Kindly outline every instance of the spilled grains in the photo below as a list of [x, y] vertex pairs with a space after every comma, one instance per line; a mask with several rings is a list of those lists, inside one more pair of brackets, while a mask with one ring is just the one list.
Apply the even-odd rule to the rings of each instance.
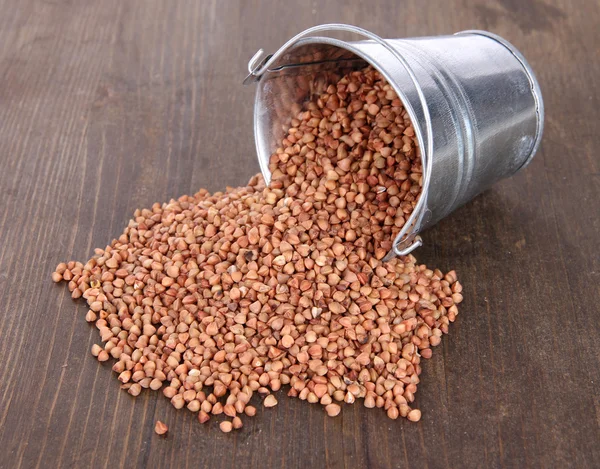
[[[411, 407], [420, 379], [422, 357], [429, 358], [458, 313], [462, 289], [454, 271], [445, 274], [418, 264], [413, 255], [381, 262], [417, 203], [421, 191], [422, 170], [416, 138], [408, 116], [394, 92], [375, 70], [369, 68], [351, 73], [314, 96], [296, 116], [270, 162], [271, 182], [267, 188], [261, 176], [254, 176], [246, 186], [212, 194], [204, 191], [137, 211], [121, 236], [84, 263], [59, 263], [51, 280], [67, 282], [73, 298], [83, 297], [90, 307], [85, 319], [95, 323], [104, 345], [91, 347], [99, 361], [115, 360], [113, 367], [123, 388], [135, 397], [144, 389], [161, 390], [177, 410], [187, 406], [202, 424], [223, 413], [228, 419], [219, 424], [224, 433], [242, 427], [242, 416], [254, 416], [257, 408], [248, 404], [257, 395], [264, 398], [264, 407], [274, 407], [278, 401], [272, 393], [284, 388], [289, 396], [323, 405], [328, 416], [339, 415], [342, 403], [362, 402], [366, 408], [382, 408], [392, 420], [401, 416], [418, 422], [422, 412]], [[164, 431], [157, 421], [155, 432]]]

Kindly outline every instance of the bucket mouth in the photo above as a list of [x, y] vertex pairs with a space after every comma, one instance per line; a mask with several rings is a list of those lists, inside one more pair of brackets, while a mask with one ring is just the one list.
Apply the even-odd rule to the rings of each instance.
[[[423, 244], [418, 234], [427, 210], [427, 200], [431, 169], [430, 159], [433, 149], [433, 138], [432, 125], [423, 92], [412, 70], [403, 57], [385, 41], [367, 31], [349, 25], [324, 25], [306, 31], [293, 38], [273, 55], [268, 57], [259, 65], [260, 71], [254, 109], [254, 126], [255, 140], [260, 165], [266, 184], [270, 182], [269, 160], [271, 155], [277, 148], [277, 132], [285, 132], [286, 124], [278, 120], [276, 105], [272, 100], [294, 98], [286, 104], [289, 116], [292, 104], [300, 105], [306, 101], [307, 96], [283, 96], [270, 87], [277, 84], [272, 81], [291, 75], [302, 77], [301, 72], [313, 72], [307, 75], [315, 77], [317, 72], [340, 71], [345, 67], [349, 70], [361, 68], [367, 65], [373, 66], [394, 90], [401, 101], [412, 123], [419, 146], [423, 171], [422, 191], [415, 207], [404, 225], [393, 241], [391, 251], [385, 256], [384, 262], [396, 256], [406, 255]], [[354, 45], [363, 43], [379, 43], [406, 70], [414, 85], [420, 98], [424, 120], [418, 120], [413, 104], [408, 99], [406, 94], [383, 64]], [[325, 30], [350, 31], [366, 36], [368, 41], [349, 42], [329, 37], [320, 36], [302, 37], [313, 31]], [[250, 74], [246, 81], [255, 75], [254, 71], [261, 51], [249, 63]], [[289, 87], [294, 91], [294, 83]]]
[[[315, 70], [322, 71], [323, 67], [339, 65], [341, 70], [355, 70], [371, 65], [380, 73], [395, 91], [407, 112], [412, 123], [420, 146], [425, 142], [423, 131], [416, 116], [414, 108], [407, 98], [406, 93], [395, 82], [390, 74], [382, 65], [349, 42], [327, 37], [312, 37], [300, 40], [289, 49], [289, 54], [282, 58], [291, 62], [282, 62], [268, 68], [265, 72], [264, 78], [258, 83], [257, 92], [255, 98], [255, 124], [260, 122], [261, 115], [264, 111], [263, 107], [267, 101], [264, 95], [266, 82], [271, 79], [277, 79], [277, 75], [282, 72], [297, 70], [314, 66]], [[308, 48], [312, 46], [328, 46], [328, 49], [323, 49], [316, 51], [325, 54], [331, 54], [337, 58], [301, 62], [293, 59], [297, 56], [301, 56], [304, 48]], [[260, 151], [271, 154], [276, 149], [273, 142], [266, 142], [262, 140], [264, 136], [263, 129], [255, 126], [255, 140]], [[268, 164], [263, 167], [263, 158], [260, 159], [263, 176], [270, 175]], [[336, 49], [346, 52], [346, 54], [335, 54]], [[349, 68], [343, 65], [353, 63]]]

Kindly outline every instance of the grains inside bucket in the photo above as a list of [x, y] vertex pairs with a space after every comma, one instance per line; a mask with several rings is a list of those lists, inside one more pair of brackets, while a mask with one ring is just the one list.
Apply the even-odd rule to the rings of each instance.
[[358, 238], [364, 242], [357, 244], [381, 260], [392, 247], [392, 242], [414, 209], [421, 191], [422, 181], [422, 168], [417, 139], [408, 115], [394, 90], [375, 69], [370, 67], [347, 74], [336, 83], [330, 84], [305, 105], [305, 109], [292, 119], [290, 127], [282, 143], [270, 160], [271, 189], [281, 189], [285, 195], [317, 204], [317, 221], [322, 232], [333, 231], [344, 240], [355, 243]]
[[[286, 395], [322, 405], [329, 416], [339, 415], [342, 402], [384, 409], [390, 418], [404, 417], [417, 422], [422, 414], [412, 407], [421, 371], [421, 357], [429, 358], [458, 312], [462, 289], [454, 271], [445, 274], [418, 264], [413, 256], [381, 262], [419, 198], [422, 174], [417, 143], [407, 115], [392, 88], [371, 68], [350, 73], [314, 96], [292, 120], [292, 124], [270, 162], [272, 181], [268, 188], [258, 174], [246, 186], [210, 194], [206, 190], [137, 211], [121, 236], [84, 263], [60, 264], [52, 275], [53, 281], [67, 280], [74, 299], [83, 296], [90, 307], [85, 319], [97, 326], [104, 346], [94, 345], [92, 352], [100, 361], [115, 360], [113, 367], [123, 388], [136, 397], [144, 389], [161, 390], [176, 408], [187, 407], [203, 423], [218, 415], [222, 432], [242, 428], [242, 419], [256, 414], [257, 395], [263, 398], [262, 408], [276, 407], [279, 399], [272, 393], [285, 389]], [[166, 425], [157, 423], [157, 434], [166, 433]]]

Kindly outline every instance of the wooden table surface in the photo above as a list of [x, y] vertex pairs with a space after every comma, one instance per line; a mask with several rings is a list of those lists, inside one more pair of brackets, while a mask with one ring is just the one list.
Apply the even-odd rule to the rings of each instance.
[[[0, 0], [0, 381], [0, 468], [184, 467], [219, 468], [393, 468], [600, 467], [600, 156], [600, 54], [599, 45], [600, 4], [595, 0], [507, 0], [470, 2], [441, 0], [291, 2], [241, 1]], [[270, 52], [302, 29], [325, 22], [353, 22], [386, 37], [432, 35], [485, 28], [508, 39], [521, 50], [537, 73], [546, 104], [546, 129], [541, 150], [527, 169], [489, 190], [424, 234], [425, 246], [416, 252], [419, 260], [442, 270], [456, 268], [465, 290], [460, 316], [430, 361], [426, 361], [416, 402], [423, 412], [422, 422], [391, 421], [380, 411], [347, 405], [339, 418], [327, 418], [321, 407], [281, 396], [280, 405], [246, 421], [242, 431], [222, 435], [215, 421], [203, 427], [189, 411], [176, 411], [160, 393], [145, 392], [136, 400], [121, 390], [109, 364], [99, 364], [88, 351], [100, 339], [97, 330], [85, 322], [85, 303], [72, 301], [64, 284], [54, 285], [49, 278], [58, 261], [85, 260], [121, 232], [134, 210], [206, 187], [212, 190], [245, 183], [259, 169], [254, 152], [252, 114], [254, 89], [241, 86], [249, 57], [261, 46]], [[156, 418], [167, 422], [171, 429], [166, 440], [152, 433]]]

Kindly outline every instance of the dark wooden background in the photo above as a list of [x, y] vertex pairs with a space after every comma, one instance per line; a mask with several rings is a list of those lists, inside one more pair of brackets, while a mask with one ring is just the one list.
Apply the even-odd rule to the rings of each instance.
[[[243, 468], [447, 468], [600, 467], [600, 156], [600, 60], [599, 42], [600, 6], [597, 0], [486, 0], [284, 1], [161, 1], [0, 0], [0, 435], [0, 468], [172, 467]], [[541, 150], [527, 170], [493, 188], [424, 234], [425, 246], [416, 253], [420, 260], [440, 269], [456, 268], [465, 288], [460, 318], [426, 365], [416, 401], [424, 413], [421, 423], [388, 420], [383, 412], [354, 405], [334, 419], [326, 418], [322, 408], [281, 396], [280, 405], [246, 421], [242, 431], [222, 435], [215, 421], [202, 427], [188, 411], [175, 411], [161, 394], [146, 392], [136, 400], [121, 390], [109, 364], [99, 364], [89, 352], [99, 333], [84, 321], [85, 304], [71, 301], [65, 285], [53, 285], [49, 275], [60, 260], [88, 260], [94, 247], [104, 246], [123, 229], [134, 209], [206, 187], [212, 190], [245, 183], [258, 170], [252, 134], [253, 88], [241, 87], [248, 59], [260, 46], [271, 52], [299, 30], [324, 22], [350, 22], [390, 37], [444, 34], [466, 29], [487, 29], [507, 38], [523, 52], [538, 75], [546, 105], [546, 130]], [[152, 433], [156, 418], [167, 422], [171, 430], [165, 440]]]

